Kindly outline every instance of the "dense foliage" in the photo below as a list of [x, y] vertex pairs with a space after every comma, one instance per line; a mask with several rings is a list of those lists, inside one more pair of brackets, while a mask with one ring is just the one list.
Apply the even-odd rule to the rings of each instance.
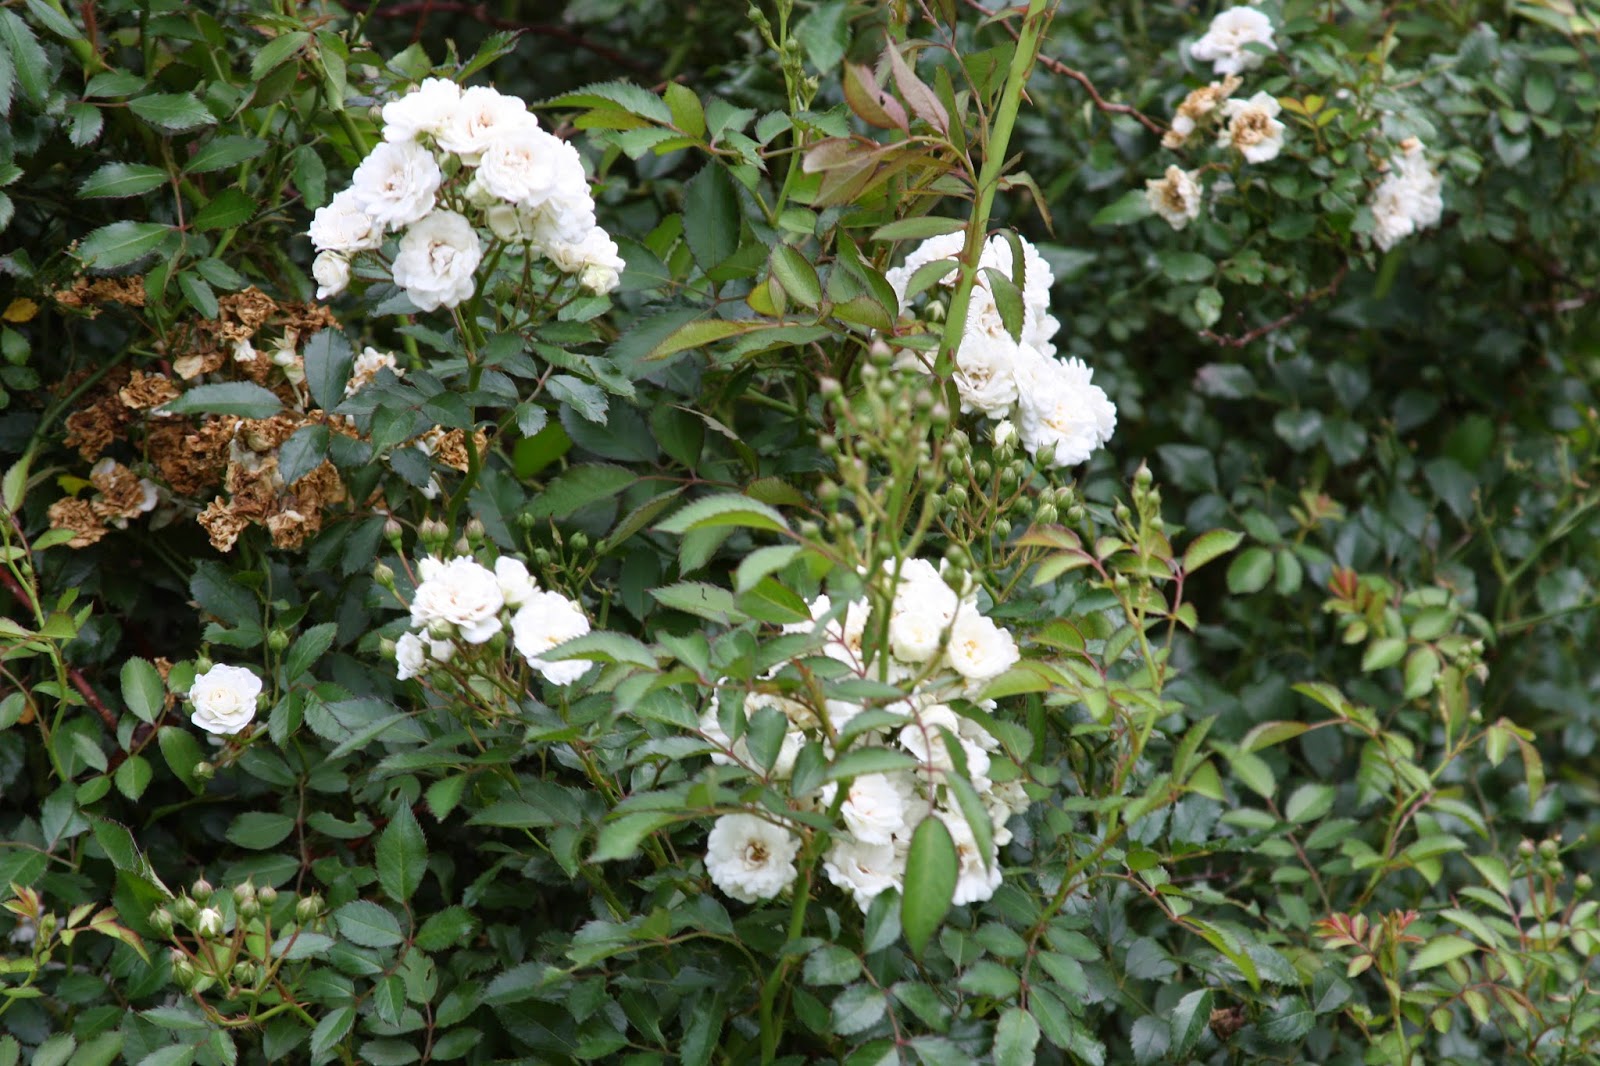
[[1581, 5], [1270, 0], [1251, 6], [779, 0], [740, 5], [574, 0], [545, 23], [514, 5], [21, 1], [0, 13], [0, 1064], [273, 1062], [1443, 1063], [1600, 1061], [1593, 828], [1600, 819], [1600, 682], [1586, 652], [1600, 644], [1599, 20]]

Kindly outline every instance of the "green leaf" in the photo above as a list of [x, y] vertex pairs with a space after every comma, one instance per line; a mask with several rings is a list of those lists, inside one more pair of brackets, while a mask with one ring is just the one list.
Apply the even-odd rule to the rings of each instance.
[[158, 731], [158, 745], [170, 769], [196, 795], [204, 790], [194, 774], [194, 768], [202, 759], [198, 743], [192, 735], [182, 728], [174, 726], [165, 726]]
[[238, 846], [253, 850], [263, 850], [275, 847], [289, 836], [295, 829], [295, 820], [288, 815], [266, 812], [244, 812], [235, 818], [226, 832], [227, 839]]
[[1406, 652], [1407, 642], [1404, 638], [1389, 637], [1375, 640], [1370, 643], [1362, 657], [1361, 666], [1362, 672], [1372, 672], [1392, 666], [1399, 662]]
[[962, 219], [947, 217], [921, 216], [899, 220], [885, 225], [872, 232], [872, 240], [879, 241], [920, 240], [955, 232], [964, 229], [965, 223]]
[[1257, 546], [1248, 549], [1235, 558], [1228, 568], [1226, 578], [1229, 591], [1235, 594], [1252, 594], [1264, 588], [1270, 579], [1273, 571], [1273, 555], [1268, 549]]
[[822, 286], [815, 267], [797, 250], [790, 245], [778, 244], [773, 249], [769, 261], [771, 271], [789, 297], [805, 307], [814, 309], [819, 305], [822, 297]]
[[168, 131], [181, 132], [216, 123], [216, 119], [192, 93], [159, 93], [136, 98], [127, 102], [129, 110], [152, 125]]
[[425, 837], [408, 804], [402, 801], [396, 807], [375, 848], [375, 856], [379, 884], [390, 898], [401, 903], [408, 901], [420, 885], [426, 871], [428, 854]]
[[[7, 7], [0, 10], [0, 55], [8, 53], [14, 68], [15, 79], [24, 96], [35, 105], [43, 106], [48, 98], [51, 81], [51, 67], [48, 57], [31, 28], [17, 15]], [[4, 92], [6, 99], [0, 102], [0, 113], [9, 113], [9, 92]]]
[[1407, 970], [1413, 972], [1434, 968], [1479, 950], [1479, 946], [1461, 937], [1451, 934], [1431, 938], [1410, 960]]
[[257, 201], [237, 187], [228, 187], [212, 198], [190, 221], [191, 228], [200, 231], [233, 228], [242, 225], [253, 217], [258, 206]]
[[114, 198], [138, 195], [164, 184], [169, 177], [162, 168], [146, 164], [106, 163], [86, 178], [78, 188], [79, 198]]
[[661, 125], [673, 124], [673, 115], [668, 105], [648, 90], [626, 82], [613, 81], [588, 85], [576, 91], [548, 101], [548, 106], [579, 108], [619, 108], [628, 113]]
[[743, 618], [743, 614], [735, 606], [732, 595], [728, 590], [701, 582], [680, 582], [651, 590], [649, 594], [665, 607], [681, 611], [724, 624], [730, 624]]
[[1314, 782], [1308, 782], [1296, 788], [1287, 801], [1284, 808], [1284, 815], [1287, 820], [1296, 824], [1302, 824], [1322, 818], [1332, 807], [1337, 791], [1333, 786]]
[[846, 1037], [864, 1031], [877, 1023], [886, 1013], [888, 1005], [887, 997], [883, 992], [869, 984], [858, 984], [846, 988], [835, 997], [831, 1010], [833, 1032]]
[[363, 900], [357, 900], [346, 904], [334, 912], [333, 917], [341, 936], [353, 943], [363, 947], [380, 948], [392, 947], [402, 942], [403, 938], [399, 923], [392, 913], [375, 903]]
[[352, 1029], [356, 1019], [356, 1012], [353, 1007], [343, 1006], [332, 1010], [322, 1018], [311, 1035], [309, 1051], [313, 1059], [318, 1059], [341, 1043]]
[[907, 943], [915, 955], [921, 956], [930, 940], [941, 924], [953, 900], [959, 866], [955, 846], [948, 830], [939, 818], [931, 816], [923, 819], [914, 832], [907, 858], [904, 879], [905, 888], [901, 911], [901, 920]]
[[265, 139], [244, 136], [230, 135], [209, 137], [190, 157], [183, 167], [185, 174], [203, 174], [235, 166], [259, 156], [268, 150], [269, 144]]
[[310, 31], [297, 30], [281, 34], [268, 42], [257, 51], [251, 62], [251, 80], [258, 82], [300, 50], [311, 37]]
[[299, 428], [279, 447], [279, 472], [285, 483], [291, 486], [303, 477], [319, 467], [327, 457], [331, 436], [328, 426], [324, 423], [306, 423]]
[[1279, 1043], [1295, 1043], [1303, 1039], [1315, 1023], [1315, 1014], [1301, 996], [1288, 996], [1278, 1001], [1272, 1015], [1261, 1026], [1262, 1034], [1269, 1040]]
[[99, 228], [87, 235], [78, 246], [77, 254], [85, 266], [95, 269], [109, 270], [135, 262], [159, 247], [173, 231], [170, 226], [158, 223], [119, 221]]
[[1174, 251], [1157, 251], [1156, 256], [1157, 261], [1168, 278], [1178, 282], [1199, 282], [1207, 280], [1216, 272], [1215, 264], [1210, 258], [1194, 252]]
[[725, 168], [714, 162], [708, 164], [684, 186], [684, 235], [695, 260], [703, 270], [709, 270], [729, 258], [739, 248], [740, 214], [737, 190], [731, 177]]
[[305, 345], [303, 353], [307, 385], [315, 402], [324, 410], [333, 411], [344, 399], [346, 386], [350, 378], [354, 357], [349, 341], [340, 329], [324, 329], [311, 336]]
[[571, 467], [549, 483], [542, 493], [538, 494], [528, 509], [535, 518], [564, 518], [585, 507], [616, 495], [638, 481], [638, 474], [632, 470], [619, 466], [607, 464], [589, 464]]
[[462, 943], [478, 929], [480, 923], [466, 908], [459, 906], [449, 906], [429, 916], [418, 931], [415, 940], [416, 946], [423, 951], [440, 951]]
[[725, 494], [698, 499], [681, 508], [655, 527], [658, 531], [680, 535], [699, 529], [730, 527], [750, 528], [776, 532], [787, 531], [789, 527], [781, 513], [769, 505], [736, 494]]
[[249, 382], [237, 381], [193, 386], [161, 409], [171, 414], [217, 414], [234, 415], [245, 418], [266, 418], [281, 410], [283, 405], [279, 397], [262, 386]]
[[131, 658], [123, 664], [120, 679], [123, 699], [130, 711], [146, 723], [153, 723], [162, 712], [165, 704], [166, 689], [159, 673], [152, 664], [142, 658]]
[[1201, 567], [1236, 548], [1243, 539], [1243, 534], [1234, 530], [1210, 530], [1190, 543], [1184, 554], [1182, 563], [1185, 573], [1193, 573]]
[[856, 748], [839, 755], [827, 769], [826, 780], [835, 781], [873, 773], [892, 773], [909, 769], [918, 764], [914, 758], [902, 750], [874, 746]]
[[1099, 210], [1090, 221], [1092, 226], [1113, 225], [1125, 225], [1147, 217], [1153, 213], [1146, 194], [1143, 189], [1131, 189], [1114, 202]]
[[1031, 1066], [1035, 1061], [1037, 1046], [1041, 1035], [1039, 1025], [1027, 1011], [1019, 1007], [1010, 1007], [1001, 1017], [996, 1029], [993, 1051], [994, 1066]]
[[216, 319], [220, 314], [220, 305], [210, 285], [196, 272], [184, 271], [178, 277], [178, 285], [191, 307], [204, 318], [209, 320]]

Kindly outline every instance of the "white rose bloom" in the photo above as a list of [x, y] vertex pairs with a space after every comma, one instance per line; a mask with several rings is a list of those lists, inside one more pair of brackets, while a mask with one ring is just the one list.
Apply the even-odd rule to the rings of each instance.
[[[925, 774], [929, 768], [938, 774], [954, 769], [943, 730], [947, 730], [953, 735], [959, 734], [959, 718], [947, 705], [935, 704], [922, 710], [915, 719], [900, 730], [898, 737], [901, 746], [925, 766], [917, 773]], [[969, 776], [980, 776], [979, 771], [969, 764]], [[986, 774], [989, 764], [986, 753], [981, 771]]]
[[1373, 240], [1381, 250], [1388, 251], [1398, 242], [1418, 230], [1437, 225], [1442, 215], [1442, 178], [1428, 167], [1422, 142], [1414, 137], [1404, 141], [1392, 168], [1375, 191], [1369, 206], [1374, 219]]
[[483, 152], [475, 178], [485, 189], [506, 202], [537, 208], [573, 181], [574, 166], [578, 176], [583, 174], [581, 160], [572, 146], [536, 126], [514, 128], [497, 138]]
[[452, 211], [435, 211], [411, 227], [399, 242], [399, 251], [393, 266], [394, 282], [405, 290], [412, 303], [422, 310], [431, 311], [441, 306], [454, 307], [474, 295], [476, 281], [475, 272], [483, 256], [478, 236], [466, 218]]
[[912, 783], [899, 773], [892, 776], [874, 773], [861, 775], [855, 778], [841, 807], [841, 815], [847, 828], [860, 841], [867, 844], [891, 844], [896, 833], [904, 831], [906, 808]]
[[1214, 71], [1219, 74], [1232, 75], [1260, 67], [1266, 57], [1247, 48], [1251, 44], [1259, 44], [1276, 51], [1273, 27], [1270, 18], [1262, 12], [1250, 7], [1236, 7], [1217, 14], [1205, 35], [1190, 46], [1190, 55], [1201, 62], [1212, 62]]
[[564, 173], [560, 183], [541, 204], [528, 209], [534, 233], [533, 244], [543, 254], [550, 254], [550, 250], [560, 245], [579, 243], [597, 226], [593, 201], [581, 163], [571, 146], [557, 141], [572, 154], [565, 162]]
[[946, 826], [955, 844], [958, 858], [958, 879], [952, 902], [958, 905], [985, 901], [992, 897], [1002, 881], [1002, 875], [998, 860], [998, 847], [990, 849], [987, 866], [970, 827], [962, 813], [939, 810], [934, 813]]
[[368, 215], [378, 227], [398, 228], [421, 220], [433, 210], [443, 175], [432, 154], [413, 141], [384, 142], [377, 146], [355, 170], [350, 191], [356, 205]]
[[330, 202], [317, 210], [309, 227], [308, 234], [317, 250], [349, 253], [374, 250], [381, 247], [385, 229], [363, 210], [353, 188], [337, 193]]
[[1199, 215], [1202, 203], [1203, 193], [1202, 187], [1195, 175], [1174, 165], [1168, 165], [1163, 179], [1151, 179], [1146, 181], [1146, 200], [1152, 210], [1170, 224], [1174, 230], [1182, 230]]
[[962, 413], [977, 412], [992, 418], [1005, 416], [1016, 403], [1018, 392], [1014, 369], [1018, 347], [1007, 334], [996, 338], [985, 331], [968, 329], [956, 353], [954, 375]]
[[998, 676], [1019, 662], [1020, 656], [1012, 635], [993, 621], [974, 610], [963, 610], [956, 616], [946, 654], [951, 667], [969, 681], [984, 682]]
[[400, 637], [395, 644], [395, 651], [398, 680], [406, 680], [419, 676], [427, 669], [428, 655], [428, 648], [422, 637], [415, 633], [408, 632]]
[[707, 872], [719, 889], [732, 898], [749, 903], [776, 897], [798, 875], [793, 861], [799, 849], [799, 839], [786, 828], [749, 814], [734, 814], [719, 817], [708, 837], [706, 863]]
[[195, 679], [187, 695], [193, 707], [192, 719], [196, 725], [210, 733], [220, 735], [234, 735], [244, 729], [255, 717], [257, 700], [262, 690], [262, 681], [251, 670], [217, 663]]
[[525, 564], [516, 558], [503, 556], [496, 560], [494, 570], [506, 605], [514, 609], [520, 607], [531, 599], [539, 590], [537, 583], [531, 576]]
[[1228, 122], [1219, 135], [1218, 146], [1236, 148], [1250, 163], [1264, 163], [1276, 158], [1282, 149], [1286, 128], [1276, 117], [1282, 111], [1278, 101], [1268, 93], [1259, 92], [1246, 100], [1228, 100], [1223, 106], [1223, 113]]
[[574, 660], [547, 662], [539, 657], [566, 642], [590, 632], [592, 627], [578, 604], [555, 592], [535, 590], [513, 617], [511, 623], [516, 647], [532, 668], [554, 684], [569, 685], [583, 676], [592, 664], [585, 660]]
[[498, 139], [523, 128], [538, 128], [537, 118], [527, 111], [526, 103], [519, 98], [502, 94], [490, 87], [473, 87], [465, 90], [436, 135], [436, 142], [441, 149], [455, 153], [468, 165], [476, 165], [485, 151]]
[[1054, 446], [1053, 466], [1080, 465], [1112, 437], [1116, 424], [1116, 409], [1102, 389], [1092, 384], [1092, 371], [1077, 358], [1064, 361], [1034, 357], [1019, 373], [1019, 427], [1024, 447], [1035, 455], [1049, 444]]
[[992, 431], [993, 444], [996, 449], [1014, 449], [1018, 440], [1017, 432], [1014, 423], [1008, 419], [1002, 419], [995, 424]]
[[871, 844], [846, 838], [836, 838], [824, 857], [824, 872], [832, 884], [850, 893], [857, 905], [865, 912], [875, 897], [888, 889], [902, 889], [905, 860], [893, 844]]
[[[1055, 354], [1052, 339], [1060, 325], [1049, 313], [1049, 295], [1054, 282], [1053, 271], [1031, 243], [1021, 240], [1024, 255], [1022, 292], [1024, 311], [1020, 342], [1048, 355]], [[1001, 234], [989, 239], [983, 248], [969, 309], [968, 336], [975, 330], [984, 331], [996, 339], [1009, 338], [995, 302], [989, 279], [982, 269], [990, 268], [1007, 277], [1015, 278], [1010, 240]], [[911, 252], [901, 266], [887, 271], [885, 276], [901, 305], [905, 305], [911, 280], [920, 268], [943, 259], [956, 259], [963, 249], [965, 237], [960, 231], [927, 239]], [[938, 288], [954, 289], [960, 274], [953, 269], [936, 284]]]
[[545, 253], [562, 272], [580, 274], [580, 284], [596, 294], [604, 294], [614, 290], [620, 282], [620, 273], [627, 266], [619, 254], [617, 246], [604, 229], [597, 226], [590, 229], [579, 242], [554, 241], [544, 247]]
[[351, 268], [348, 258], [342, 253], [331, 251], [322, 251], [315, 258], [312, 269], [313, 277], [318, 285], [316, 296], [317, 300], [326, 300], [343, 292], [347, 287], [351, 278]]
[[351, 377], [345, 387], [345, 396], [351, 396], [376, 380], [380, 371], [386, 368], [392, 371], [396, 377], [404, 376], [404, 370], [398, 367], [395, 353], [385, 352], [368, 346], [354, 359]]
[[410, 610], [413, 624], [424, 628], [435, 622], [445, 622], [455, 627], [462, 639], [473, 644], [483, 644], [501, 630], [500, 612], [505, 602], [494, 573], [468, 557], [458, 557], [443, 563], [430, 558], [419, 563], [419, 574], [424, 578], [416, 589]]
[[438, 137], [451, 127], [463, 95], [459, 86], [454, 82], [440, 78], [428, 78], [406, 95], [384, 105], [381, 114], [386, 142], [413, 142], [422, 135]]

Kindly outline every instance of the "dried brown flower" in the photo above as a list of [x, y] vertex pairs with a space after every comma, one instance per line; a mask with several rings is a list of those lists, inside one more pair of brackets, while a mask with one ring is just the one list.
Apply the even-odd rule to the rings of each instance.
[[99, 541], [108, 531], [89, 503], [83, 500], [69, 497], [57, 501], [50, 506], [47, 512], [52, 529], [70, 529], [74, 535], [68, 542], [68, 546], [77, 549], [87, 547]]

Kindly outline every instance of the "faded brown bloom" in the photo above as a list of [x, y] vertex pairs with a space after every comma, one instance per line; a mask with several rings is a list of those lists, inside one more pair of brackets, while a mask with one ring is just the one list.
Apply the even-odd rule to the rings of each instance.
[[227, 295], [219, 299], [218, 333], [228, 343], [251, 338], [272, 316], [279, 307], [272, 298], [253, 286], [238, 293]]
[[124, 405], [132, 409], [143, 410], [159, 406], [176, 398], [181, 392], [167, 376], [134, 370], [128, 383], [118, 391], [118, 396]]
[[[417, 442], [422, 449], [443, 464], [463, 472], [468, 469], [469, 459], [463, 430], [456, 429], [447, 431], [440, 427], [435, 427], [419, 437]], [[478, 453], [481, 457], [487, 449], [488, 439], [485, 431], [479, 428], [474, 435], [474, 442]]]
[[1229, 75], [1221, 81], [1191, 91], [1177, 109], [1171, 128], [1163, 137], [1163, 147], [1174, 149], [1181, 147], [1200, 124], [1226, 100], [1242, 83], [1242, 79], [1234, 75]]
[[69, 497], [57, 501], [50, 506], [47, 513], [52, 528], [71, 530], [74, 535], [67, 543], [69, 547], [76, 549], [88, 547], [102, 538], [108, 532], [101, 520], [87, 501]]
[[319, 521], [314, 522], [296, 509], [286, 509], [266, 519], [266, 524], [275, 546], [284, 549], [297, 549], [302, 546], [307, 536], [321, 526]]
[[74, 308], [89, 308], [91, 318], [99, 312], [98, 305], [112, 303], [142, 308], [147, 301], [143, 276], [109, 278], [78, 278], [71, 287], [52, 292], [52, 297], [58, 306]]
[[64, 442], [69, 446], [76, 447], [84, 460], [92, 462], [98, 459], [103, 452], [115, 439], [117, 429], [121, 426], [126, 410], [117, 399], [114, 410], [110, 403], [101, 401], [82, 408], [67, 417], [65, 424], [68, 432]]
[[120, 528], [129, 519], [137, 517], [154, 508], [156, 501], [155, 487], [143, 481], [129, 468], [106, 457], [99, 461], [91, 471], [90, 480], [101, 494], [92, 502], [92, 509], [100, 518]]
[[198, 522], [207, 532], [213, 545], [218, 551], [227, 552], [231, 550], [240, 534], [249, 524], [248, 520], [235, 513], [223, 498], [217, 497], [198, 515]]

